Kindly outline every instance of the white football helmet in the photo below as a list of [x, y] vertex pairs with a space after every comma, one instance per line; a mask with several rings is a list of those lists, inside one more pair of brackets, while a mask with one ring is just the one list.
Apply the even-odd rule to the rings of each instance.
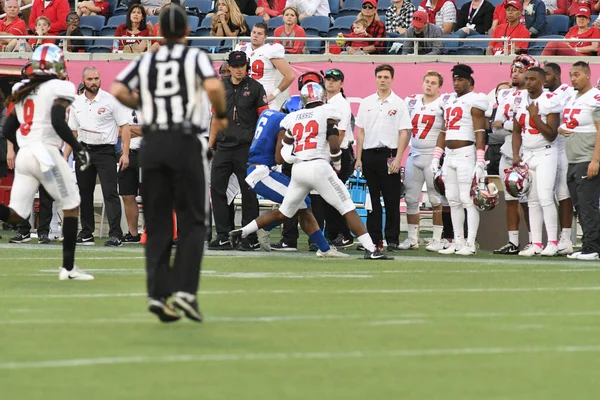
[[326, 103], [326, 91], [322, 86], [317, 83], [313, 82], [309, 82], [303, 86], [300, 92], [301, 99], [305, 108], [309, 104], [320, 102], [321, 103]]
[[499, 192], [495, 184], [487, 177], [483, 177], [479, 179], [475, 177], [472, 184], [471, 191], [471, 195], [474, 205], [481, 211], [490, 211], [496, 206], [499, 200]]
[[442, 169], [440, 167], [437, 172], [435, 174], [433, 179], [434, 187], [434, 188], [440, 195], [445, 196], [445, 185], [442, 173]]
[[54, 44], [45, 43], [35, 49], [32, 56], [32, 74], [35, 76], [56, 76], [60, 78], [67, 76], [66, 65], [63, 52], [59, 47]]
[[523, 164], [522, 166], [518, 166], [510, 168], [505, 170], [505, 177], [504, 181], [505, 189], [511, 196], [516, 197], [521, 197], [526, 195], [530, 192], [532, 182], [531, 175], [527, 164]]

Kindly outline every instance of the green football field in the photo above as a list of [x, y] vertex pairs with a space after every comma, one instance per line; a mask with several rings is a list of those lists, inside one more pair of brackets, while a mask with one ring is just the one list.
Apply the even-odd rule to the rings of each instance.
[[223, 252], [207, 254], [201, 285], [200, 306], [206, 318], [202, 325], [183, 320], [171, 325], [162, 324], [146, 310], [143, 249], [138, 246], [109, 249], [98, 246], [77, 249], [78, 266], [94, 274], [97, 280], [89, 282], [57, 281], [57, 269], [61, 262], [61, 246], [8, 245], [5, 238], [0, 245], [0, 400], [67, 399], [161, 399], [478, 399], [597, 399], [600, 392], [600, 263], [573, 262], [565, 258], [547, 259], [497, 258], [481, 252], [474, 258], [442, 257], [421, 250], [403, 253], [392, 262], [358, 260], [361, 253], [351, 250], [351, 260], [321, 260], [306, 252], [280, 254]]

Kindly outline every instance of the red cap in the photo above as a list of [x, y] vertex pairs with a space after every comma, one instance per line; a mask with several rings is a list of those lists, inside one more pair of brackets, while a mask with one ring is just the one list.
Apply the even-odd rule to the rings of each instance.
[[580, 7], [578, 7], [575, 13], [575, 16], [584, 16], [589, 19], [591, 18], [590, 8], [583, 6]]
[[505, 9], [511, 6], [517, 8], [517, 9], [522, 11], [523, 10], [523, 6], [522, 5], [519, 1], [511, 0], [505, 3], [504, 4]]
[[424, 26], [428, 19], [428, 15], [425, 11], [419, 10], [420, 11], [416, 11], [413, 15], [413, 19], [411, 25], [417, 28], [421, 28]]
[[375, 7], [376, 9], [378, 5], [377, 3], [377, 0], [363, 0], [363, 5], [367, 3], [369, 3]]

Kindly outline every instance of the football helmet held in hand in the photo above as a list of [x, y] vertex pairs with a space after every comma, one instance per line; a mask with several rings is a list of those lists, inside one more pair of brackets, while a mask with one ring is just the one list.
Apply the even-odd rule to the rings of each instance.
[[504, 183], [505, 189], [511, 196], [516, 197], [520, 197], [524, 196], [528, 194], [531, 188], [532, 179], [527, 164], [523, 164], [523, 165], [510, 168], [505, 170], [505, 176]]
[[445, 196], [445, 185], [442, 173], [442, 168], [438, 169], [434, 176], [433, 181], [435, 190], [440, 194], [440, 195]]
[[478, 178], [474, 177], [471, 189], [471, 195], [474, 205], [481, 211], [490, 211], [496, 206], [499, 200], [499, 191], [495, 184], [487, 177]]

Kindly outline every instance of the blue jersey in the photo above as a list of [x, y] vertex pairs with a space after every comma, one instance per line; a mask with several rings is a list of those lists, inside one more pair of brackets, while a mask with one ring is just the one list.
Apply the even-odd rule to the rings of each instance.
[[261, 114], [258, 120], [253, 141], [249, 153], [248, 165], [259, 164], [271, 167], [276, 165], [275, 158], [275, 151], [277, 143], [277, 137], [280, 130], [280, 123], [287, 114], [271, 110], [264, 110]]

